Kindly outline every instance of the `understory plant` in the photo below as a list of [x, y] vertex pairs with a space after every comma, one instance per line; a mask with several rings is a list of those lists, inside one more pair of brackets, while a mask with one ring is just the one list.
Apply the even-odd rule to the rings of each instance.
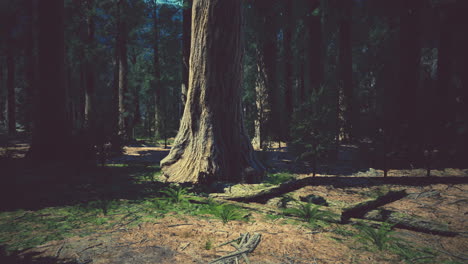
[[176, 204], [179, 204], [183, 202], [187, 201], [188, 189], [180, 186], [172, 186], [166, 188], [161, 191], [160, 192], [168, 202]]
[[239, 209], [234, 206], [230, 205], [222, 204], [218, 206], [216, 212], [215, 210], [215, 215], [221, 219], [224, 225], [230, 221], [237, 220], [241, 220], [243, 217], [239, 210]]
[[298, 207], [290, 208], [286, 209], [285, 212], [286, 213], [290, 214], [299, 218], [312, 225], [316, 225], [317, 224], [317, 220], [326, 221], [331, 219], [332, 218], [332, 214], [331, 213], [326, 211], [320, 210], [321, 205], [315, 205], [311, 203], [300, 203], [299, 202]]
[[358, 241], [365, 245], [372, 246], [376, 248], [380, 251], [388, 249], [391, 244], [397, 240], [393, 235], [394, 231], [392, 229], [393, 225], [387, 222], [383, 222], [378, 229], [372, 227], [368, 225], [364, 224], [357, 226], [357, 229], [361, 232], [357, 236]]

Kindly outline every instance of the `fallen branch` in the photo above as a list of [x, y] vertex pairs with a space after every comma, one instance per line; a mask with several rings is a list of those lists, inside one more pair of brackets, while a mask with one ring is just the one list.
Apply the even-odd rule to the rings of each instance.
[[348, 223], [350, 218], [363, 218], [366, 213], [379, 207], [384, 205], [401, 199], [407, 195], [405, 190], [401, 191], [390, 191], [383, 195], [373, 200], [368, 201], [360, 203], [349, 208], [344, 209], [341, 215], [341, 223]]
[[[232, 244], [237, 250], [233, 252], [219, 258], [209, 263], [212, 264], [229, 264], [238, 263], [241, 256], [246, 262], [246, 263], [250, 263], [249, 259], [247, 258], [247, 254], [253, 252], [261, 241], [261, 234], [255, 233], [252, 236], [248, 233], [242, 235], [237, 239], [229, 242], [226, 244]], [[240, 240], [239, 244], [234, 242]]]

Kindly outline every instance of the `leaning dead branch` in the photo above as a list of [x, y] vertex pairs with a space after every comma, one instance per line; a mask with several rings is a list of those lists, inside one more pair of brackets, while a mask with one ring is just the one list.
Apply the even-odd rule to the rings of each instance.
[[239, 259], [242, 258], [246, 263], [251, 264], [246, 254], [253, 252], [261, 241], [261, 234], [255, 233], [251, 236], [250, 233], [241, 234], [241, 235], [238, 239], [230, 241], [224, 244], [230, 244], [237, 250], [233, 252], [219, 258], [209, 263], [212, 264], [230, 264], [239, 263]]

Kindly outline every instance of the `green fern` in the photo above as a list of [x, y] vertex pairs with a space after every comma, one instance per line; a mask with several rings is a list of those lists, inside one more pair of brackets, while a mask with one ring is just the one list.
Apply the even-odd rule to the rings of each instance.
[[311, 224], [315, 224], [317, 220], [321, 220], [326, 221], [330, 219], [331, 219], [332, 215], [330, 212], [320, 210], [321, 205], [315, 205], [310, 203], [306, 203], [304, 204], [300, 203], [298, 207], [294, 208], [286, 209], [285, 212], [302, 219], [306, 222]]
[[231, 205], [226, 205], [222, 204], [224, 205], [219, 205], [216, 210], [215, 215], [221, 219], [224, 225], [230, 221], [236, 220], [240, 220], [243, 218], [238, 209], [235, 207]]
[[159, 192], [164, 195], [166, 200], [171, 203], [179, 204], [186, 201], [187, 199], [188, 192], [187, 188], [184, 188], [180, 186], [176, 186], [178, 187], [169, 187]]
[[370, 244], [374, 246], [381, 251], [387, 249], [391, 243], [397, 239], [393, 235], [394, 231], [392, 229], [393, 225], [392, 225], [384, 221], [378, 229], [376, 229], [367, 225], [361, 225], [357, 227], [361, 233], [357, 235], [359, 241], [364, 244]]

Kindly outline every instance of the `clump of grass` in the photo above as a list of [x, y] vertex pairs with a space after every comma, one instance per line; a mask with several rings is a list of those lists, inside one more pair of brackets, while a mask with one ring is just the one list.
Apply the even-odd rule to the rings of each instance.
[[286, 173], [278, 173], [274, 174], [269, 174], [265, 181], [265, 183], [271, 184], [274, 185], [278, 185], [291, 180], [295, 178], [294, 177], [292, 174]]
[[159, 192], [164, 195], [166, 200], [167, 201], [171, 203], [178, 204], [185, 202], [187, 199], [188, 192], [187, 188], [181, 187], [182, 186], [179, 186], [175, 187], [169, 187]]
[[208, 239], [205, 243], [204, 249], [207, 250], [211, 250], [213, 247], [213, 243], [211, 239]]
[[285, 212], [300, 218], [306, 222], [313, 225], [316, 225], [318, 220], [326, 221], [331, 219], [332, 215], [330, 212], [320, 210], [321, 205], [316, 205], [309, 203], [299, 203], [298, 207], [286, 209]]
[[215, 216], [219, 217], [222, 221], [224, 225], [230, 221], [238, 220], [241, 220], [243, 217], [240, 212], [239, 209], [234, 206], [230, 205], [226, 205], [224, 204], [218, 206], [216, 211], [215, 212]]
[[378, 229], [376, 229], [370, 226], [363, 224], [356, 228], [361, 232], [357, 236], [358, 241], [366, 245], [375, 247], [380, 251], [388, 249], [391, 243], [397, 240], [393, 235], [394, 231], [392, 229], [393, 225], [386, 222], [383, 222]]

